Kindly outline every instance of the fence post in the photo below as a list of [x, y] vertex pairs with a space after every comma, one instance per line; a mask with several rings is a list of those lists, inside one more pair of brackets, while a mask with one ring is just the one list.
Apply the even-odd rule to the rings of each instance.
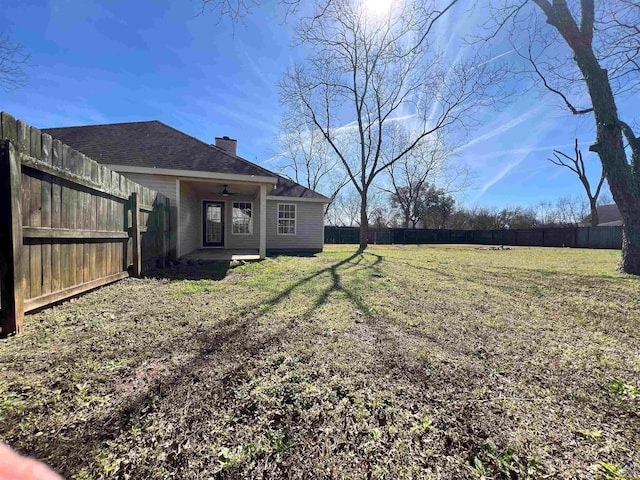
[[14, 333], [20, 333], [23, 328], [24, 306], [24, 292], [22, 264], [23, 247], [21, 201], [22, 203], [21, 182], [21, 164], [16, 154], [13, 144], [7, 140], [0, 143], [0, 335], [4, 336]]
[[165, 268], [165, 204], [163, 200], [156, 200], [157, 210], [157, 231], [156, 233], [158, 237], [158, 249], [156, 262], [156, 266], [161, 268]]
[[161, 205], [161, 219], [160, 223], [161, 233], [161, 267], [164, 268], [166, 267], [166, 263], [169, 255], [169, 245], [168, 236], [170, 232], [170, 202], [169, 198], [165, 198]]
[[140, 200], [137, 192], [132, 192], [131, 195], [130, 200], [132, 216], [132, 230], [131, 237], [132, 235], [133, 274], [136, 278], [141, 276], [141, 247], [140, 224]]

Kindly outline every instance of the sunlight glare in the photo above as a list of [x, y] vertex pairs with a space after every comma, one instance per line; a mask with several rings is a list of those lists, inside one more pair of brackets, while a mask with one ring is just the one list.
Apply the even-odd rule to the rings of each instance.
[[393, 5], [393, 0], [364, 0], [365, 8], [372, 14], [376, 16], [381, 15], [386, 15], [391, 9], [392, 3]]

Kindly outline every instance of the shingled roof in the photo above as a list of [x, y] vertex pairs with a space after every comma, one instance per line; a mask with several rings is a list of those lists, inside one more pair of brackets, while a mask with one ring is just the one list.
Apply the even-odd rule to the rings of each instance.
[[275, 196], [303, 198], [328, 199], [325, 196], [278, 175], [247, 160], [182, 132], [159, 121], [150, 121], [42, 129], [47, 133], [102, 164], [221, 173], [262, 176], [278, 178], [276, 189], [269, 194]]
[[[617, 205], [615, 204], [608, 204], [606, 205], [601, 205], [597, 207], [598, 217], [598, 226], [617, 226], [622, 225], [622, 219], [621, 214]], [[580, 223], [580, 225], [585, 226], [591, 226], [591, 214], [588, 214]]]
[[276, 188], [268, 195], [273, 196], [277, 196], [288, 197], [321, 199], [330, 200], [325, 196], [308, 188], [304, 187], [293, 181], [279, 175], [278, 177]]
[[138, 122], [42, 129], [47, 133], [103, 164], [184, 170], [191, 170], [208, 172], [276, 177], [275, 174], [248, 161], [173, 128], [159, 121]]

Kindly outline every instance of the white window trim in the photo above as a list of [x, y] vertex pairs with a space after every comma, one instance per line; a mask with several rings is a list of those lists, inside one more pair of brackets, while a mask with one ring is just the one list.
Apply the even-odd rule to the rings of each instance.
[[[295, 236], [297, 233], [297, 205], [294, 203], [278, 203], [276, 213], [276, 231], [277, 235], [282, 236]], [[279, 228], [279, 221], [281, 220], [279, 216], [280, 208], [281, 205], [289, 205], [294, 207], [294, 233], [280, 233]]]
[[[240, 200], [236, 201], [231, 201], [231, 232], [232, 236], [252, 236], [253, 234], [254, 205], [252, 201], [245, 201]], [[234, 216], [233, 218], [234, 211], [234, 205], [237, 203], [250, 204], [251, 211], [251, 215], [249, 225], [249, 233], [234, 233]]]

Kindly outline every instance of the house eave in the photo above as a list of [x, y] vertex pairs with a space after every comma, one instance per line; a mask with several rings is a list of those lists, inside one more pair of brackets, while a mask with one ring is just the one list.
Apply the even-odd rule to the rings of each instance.
[[159, 168], [144, 167], [110, 164], [105, 167], [120, 173], [131, 173], [172, 176], [177, 177], [207, 179], [214, 180], [253, 183], [259, 184], [264, 183], [277, 184], [277, 177], [273, 177], [253, 175], [231, 174], [225, 173], [190, 170], [169, 169]]

